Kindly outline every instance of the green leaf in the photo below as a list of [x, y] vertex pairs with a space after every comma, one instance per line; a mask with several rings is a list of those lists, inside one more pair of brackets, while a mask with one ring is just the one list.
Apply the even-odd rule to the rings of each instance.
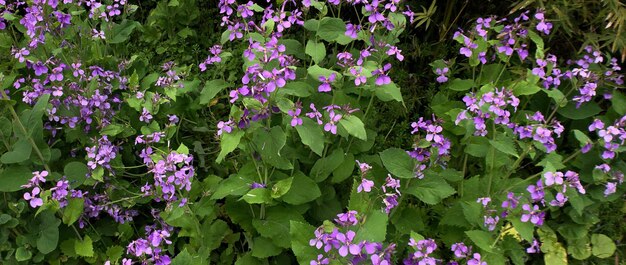
[[523, 222], [518, 218], [513, 217], [509, 219], [515, 229], [523, 239], [529, 242], [532, 242], [534, 238], [533, 233], [534, 235], [534, 226], [532, 223], [528, 222]]
[[404, 150], [397, 148], [390, 148], [385, 150], [380, 153], [380, 157], [386, 169], [394, 175], [400, 178], [415, 178], [414, 168], [415, 170], [415, 160], [408, 155]]
[[270, 131], [262, 130], [257, 131], [253, 140], [257, 150], [261, 155], [264, 161], [277, 168], [282, 169], [288, 170], [293, 168], [291, 162], [280, 154], [281, 149], [283, 148], [286, 142], [286, 136], [284, 132], [280, 126], [276, 126], [272, 128], [271, 127]]
[[219, 248], [223, 240], [227, 235], [232, 233], [227, 223], [222, 220], [218, 219], [213, 222], [205, 222], [203, 225], [203, 231], [204, 237], [203, 241], [204, 245], [207, 249], [207, 251], [211, 251], [215, 249]]
[[106, 256], [110, 261], [115, 262], [121, 258], [125, 251], [125, 247], [124, 249], [123, 247], [118, 245], [114, 245], [107, 248], [106, 252]]
[[344, 153], [343, 149], [339, 148], [334, 150], [331, 154], [325, 157], [318, 159], [311, 170], [310, 173], [311, 178], [318, 182], [324, 181], [333, 171], [343, 163], [344, 157]]
[[268, 189], [264, 188], [258, 188], [250, 190], [247, 194], [246, 194], [242, 196], [243, 200], [250, 204], [263, 204], [271, 202], [272, 198]]
[[26, 167], [20, 166], [10, 166], [4, 168], [0, 173], [0, 192], [11, 192], [18, 191], [23, 189], [21, 186], [26, 184], [32, 176], [32, 171]]
[[511, 155], [517, 158], [520, 156], [517, 154], [517, 150], [514, 143], [513, 139], [506, 137], [503, 135], [498, 135], [495, 140], [491, 140], [489, 141], [494, 148], [503, 153]]
[[481, 249], [488, 252], [493, 252], [493, 250], [491, 246], [492, 242], [494, 241], [492, 237], [492, 233], [480, 230], [472, 230], [470, 231], [466, 231], [465, 233], [474, 243], [477, 246]]
[[83, 184], [83, 183], [87, 178], [88, 168], [85, 164], [80, 162], [75, 161], [67, 164], [64, 168], [64, 174], [67, 178], [71, 187], [76, 188]]
[[280, 198], [285, 202], [294, 205], [298, 205], [306, 203], [314, 200], [321, 196], [321, 192], [317, 184], [310, 177], [305, 176], [302, 172], [298, 171], [294, 174], [292, 182], [291, 187], [287, 193]]
[[311, 260], [315, 260], [317, 256], [317, 249], [309, 245], [309, 240], [314, 236], [314, 232], [315, 228], [307, 223], [294, 221], [290, 221], [289, 226], [289, 232], [291, 236], [291, 249], [298, 260], [299, 264], [308, 264]]
[[599, 114], [602, 110], [597, 103], [593, 102], [587, 102], [583, 104], [578, 108], [576, 108], [576, 102], [569, 102], [564, 108], [560, 108], [557, 112], [561, 115], [565, 117], [570, 119], [577, 120], [588, 118]]
[[29, 159], [32, 151], [32, 147], [30, 143], [27, 139], [22, 139], [18, 141], [13, 145], [13, 150], [5, 153], [0, 157], [0, 161], [4, 164], [20, 163]]
[[93, 257], [94, 255], [93, 243], [91, 238], [87, 235], [85, 235], [82, 242], [78, 241], [79, 240], [75, 241], [75, 251], [77, 255], [84, 257]]
[[404, 103], [403, 100], [400, 88], [393, 82], [389, 83], [391, 84], [386, 84], [382, 86], [377, 87], [375, 91], [377, 97], [382, 101], [389, 101], [394, 100], [398, 102]]
[[252, 250], [252, 256], [258, 258], [266, 258], [278, 255], [282, 252], [282, 249], [274, 244], [273, 244], [271, 240], [264, 237], [257, 237], [253, 239]]
[[243, 131], [237, 131], [235, 132], [222, 134], [222, 137], [220, 143], [221, 149], [219, 154], [216, 160], [217, 163], [221, 163], [227, 154], [228, 154], [235, 150], [239, 144], [242, 137], [243, 137], [244, 133]]
[[22, 246], [22, 247], [17, 248], [16, 252], [15, 253], [15, 258], [18, 262], [30, 260], [32, 258], [32, 254], [29, 250]]
[[250, 181], [244, 178], [240, 175], [231, 175], [230, 177], [220, 182], [215, 192], [211, 197], [211, 199], [221, 199], [229, 195], [235, 196], [239, 196], [245, 194], [250, 188]]
[[324, 68], [322, 68], [317, 65], [310, 66], [312, 67], [307, 68], [308, 75], [313, 79], [317, 81], [321, 75], [322, 76], [327, 77], [334, 73], [335, 75], [336, 73], [337, 79], [335, 80], [340, 80], [343, 78], [341, 74], [335, 71]]
[[282, 88], [277, 91], [278, 95], [290, 95], [300, 97], [308, 97], [311, 95], [310, 91], [312, 90], [312, 86], [305, 82], [297, 81], [295, 82], [289, 82]]
[[313, 61], [317, 64], [319, 64], [326, 56], [326, 49], [324, 44], [320, 42], [316, 42], [313, 40], [309, 40], [306, 45], [305, 52], [306, 54], [312, 57]]
[[116, 24], [112, 27], [110, 32], [107, 37], [108, 42], [112, 44], [116, 44], [124, 42], [128, 40], [133, 30], [138, 27], [142, 27], [140, 23], [136, 21], [127, 20], [123, 20], [120, 24]]
[[72, 225], [75, 221], [77, 221], [83, 212], [84, 206], [84, 199], [82, 198], [72, 198], [68, 200], [68, 205], [64, 208], [63, 213], [63, 223], [68, 225]]
[[622, 116], [626, 114], [626, 96], [622, 93], [617, 90], [614, 90], [611, 101], [612, 102], [612, 106], [615, 111]]
[[460, 79], [456, 78], [449, 82], [447, 88], [454, 91], [466, 91], [476, 86], [476, 85], [473, 80], [469, 79]]
[[271, 197], [274, 198], [278, 198], [282, 196], [287, 193], [290, 189], [292, 185], [293, 180], [293, 176], [279, 181], [272, 187], [271, 193]]
[[612, 256], [616, 250], [616, 246], [612, 239], [607, 236], [603, 234], [592, 234], [591, 238], [592, 250], [593, 255], [599, 258], [607, 258]]
[[302, 143], [309, 147], [313, 152], [320, 156], [322, 156], [323, 151], [324, 147], [324, 134], [321, 127], [316, 123], [308, 119], [304, 119], [302, 125], [295, 127], [301, 139]]
[[199, 104], [204, 105], [209, 104], [214, 97], [225, 88], [229, 87], [232, 85], [220, 79], [216, 79], [218, 80], [212, 80], [205, 83], [205, 85], [200, 93], [199, 100]]
[[331, 180], [332, 183], [338, 183], [343, 181], [351, 176], [355, 168], [356, 163], [354, 157], [355, 156], [351, 153], [347, 153], [346, 157], [344, 159], [343, 163], [339, 166], [333, 171], [333, 176]]
[[103, 135], [111, 136], [115, 136], [121, 133], [125, 130], [124, 126], [117, 124], [111, 124], [102, 129], [100, 133]]
[[367, 141], [367, 135], [364, 124], [363, 123], [359, 118], [353, 115], [345, 117], [343, 117], [339, 122], [339, 124], [351, 135], [355, 137], [364, 141]]
[[442, 200], [456, 193], [455, 189], [450, 186], [446, 181], [440, 178], [434, 178], [430, 177], [415, 181], [407, 188], [405, 192], [415, 196], [419, 199], [425, 203], [433, 205], [438, 203]]
[[557, 89], [542, 89], [542, 91], [546, 93], [548, 96], [549, 97], [553, 99], [556, 104], [558, 104], [559, 107], [564, 107], [567, 105], [568, 101], [564, 94], [559, 90]]
[[356, 233], [355, 241], [359, 242], [365, 240], [372, 242], [384, 242], [386, 237], [388, 221], [388, 215], [380, 210], [376, 209], [371, 212], [365, 219], [365, 223], [361, 225]]
[[344, 35], [346, 30], [346, 25], [343, 19], [327, 17], [323, 17], [319, 23], [319, 27], [317, 31], [317, 35], [324, 40], [331, 42], [336, 41], [339, 37]]
[[542, 38], [536, 32], [532, 30], [528, 30], [528, 35], [532, 42], [535, 43], [536, 46], [535, 55], [536, 58], [544, 58], [544, 42]]
[[532, 95], [540, 91], [541, 91], [541, 87], [537, 86], [536, 84], [532, 84], [527, 81], [523, 80], [515, 83], [511, 87], [515, 96], [528, 95]]
[[50, 253], [57, 248], [59, 237], [59, 231], [58, 227], [60, 222], [54, 215], [51, 211], [47, 210], [40, 213], [38, 217], [39, 223], [38, 236], [36, 244], [37, 248], [41, 253], [46, 254]]
[[190, 254], [187, 249], [186, 247], [182, 252], [178, 253], [175, 258], [172, 259], [171, 264], [172, 265], [187, 265], [192, 264], [193, 260]]
[[280, 247], [285, 248], [290, 247], [291, 238], [290, 237], [290, 221], [304, 221], [301, 215], [295, 211], [281, 206], [266, 208], [266, 216], [265, 220], [255, 219], [252, 222], [254, 228], [258, 231], [261, 236], [271, 239], [274, 244]]

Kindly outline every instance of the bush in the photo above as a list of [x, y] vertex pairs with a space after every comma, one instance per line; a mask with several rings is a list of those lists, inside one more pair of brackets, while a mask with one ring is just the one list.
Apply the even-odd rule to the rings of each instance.
[[[428, 26], [435, 4], [419, 15], [399, 1], [284, 1], [237, 4], [234, 0], [223, 0], [208, 10], [196, 8], [212, 2], [174, 0], [132, 4], [124, 0], [0, 2], [4, 7], [0, 27], [2, 114], [0, 190], [4, 194], [0, 217], [0, 259], [7, 264], [444, 264], [533, 264], [602, 263], [620, 259], [618, 247], [624, 233], [624, 161], [620, 156], [626, 136], [626, 102], [621, 65], [608, 54], [586, 45], [579, 54], [551, 54], [549, 38], [556, 29], [543, 10], [522, 11], [505, 18], [493, 16], [477, 18], [470, 28], [452, 33], [457, 44], [440, 49], [459, 51], [430, 63], [430, 73], [412, 73], [403, 54], [401, 37], [409, 25]], [[406, 79], [425, 83], [429, 87], [407, 92]], [[213, 33], [218, 16], [225, 32]], [[211, 13], [209, 23], [199, 19]]]

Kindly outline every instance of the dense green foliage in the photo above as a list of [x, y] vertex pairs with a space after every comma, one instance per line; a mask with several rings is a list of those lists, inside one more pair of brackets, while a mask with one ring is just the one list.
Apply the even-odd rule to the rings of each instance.
[[0, 193], [0, 264], [472, 264], [625, 264], [626, 196], [624, 150], [626, 135], [626, 97], [622, 65], [626, 51], [623, 31], [626, 7], [618, 1], [464, 1], [334, 0], [328, 1], [140, 0], [0, 0]]

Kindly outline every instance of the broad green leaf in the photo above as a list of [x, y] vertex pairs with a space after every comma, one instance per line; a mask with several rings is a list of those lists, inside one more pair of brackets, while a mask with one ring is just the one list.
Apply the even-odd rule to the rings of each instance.
[[5, 153], [0, 157], [0, 161], [4, 164], [8, 164], [19, 163], [25, 161], [29, 159], [32, 151], [32, 147], [30, 143], [27, 139], [21, 139], [12, 146], [13, 150]]
[[625, 115], [626, 113], [626, 96], [622, 93], [617, 90], [614, 90], [611, 101], [613, 105], [611, 105], [616, 112], [621, 115]]
[[141, 28], [141, 24], [138, 22], [130, 20], [123, 20], [120, 24], [116, 24], [112, 27], [110, 32], [106, 38], [108, 42], [112, 44], [116, 44], [124, 42], [128, 40], [133, 30], [138, 27]]
[[355, 137], [364, 141], [367, 141], [367, 135], [364, 124], [363, 123], [359, 118], [353, 115], [349, 115], [351, 116], [344, 116], [339, 122], [340, 125], [351, 135]]
[[234, 265], [266, 265], [268, 264], [266, 259], [263, 260], [253, 257], [251, 253], [249, 252], [244, 255], [238, 258]]
[[113, 262], [114, 262], [122, 258], [122, 256], [125, 252], [126, 249], [124, 247], [117, 245], [107, 247], [106, 254], [107, 259]]
[[542, 38], [536, 32], [532, 30], [528, 30], [528, 35], [532, 42], [535, 43], [536, 47], [535, 53], [535, 57], [539, 59], [540, 58], [544, 58], [544, 42]]
[[302, 143], [309, 147], [315, 153], [321, 157], [324, 147], [324, 134], [321, 127], [316, 123], [308, 119], [304, 119], [302, 125], [295, 127], [301, 139]]
[[365, 219], [365, 221], [359, 228], [356, 234], [355, 241], [359, 241], [366, 240], [372, 242], [384, 242], [386, 237], [388, 220], [388, 215], [379, 209], [374, 209]]
[[598, 114], [603, 110], [594, 102], [589, 102], [583, 103], [580, 107], [576, 108], [576, 102], [569, 102], [565, 107], [561, 108], [557, 111], [560, 115], [570, 119], [577, 120], [588, 118]]
[[254, 219], [252, 223], [255, 229], [264, 237], [271, 239], [274, 244], [283, 248], [289, 248], [291, 240], [290, 235], [290, 221], [296, 221], [301, 222], [305, 220], [300, 214], [290, 209], [280, 206], [276, 206], [274, 207], [266, 208], [266, 216], [264, 220]]
[[333, 176], [331, 180], [332, 183], [338, 183], [343, 181], [351, 176], [354, 171], [356, 163], [354, 157], [355, 156], [351, 153], [347, 153], [346, 157], [344, 159], [343, 163], [339, 166], [333, 171]]
[[171, 262], [171, 265], [187, 265], [192, 264], [192, 258], [190, 254], [187, 250], [187, 248], [184, 249], [184, 250], [176, 255], [177, 256], [173, 258]]
[[292, 180], [291, 187], [288, 192], [280, 198], [285, 202], [294, 205], [298, 205], [312, 201], [316, 199], [321, 196], [321, 192], [317, 184], [310, 178], [306, 176], [301, 172], [297, 171], [294, 175]]
[[320, 42], [316, 42], [313, 40], [309, 40], [307, 43], [305, 50], [305, 53], [310, 56], [316, 64], [319, 64], [326, 56], [326, 49], [324, 44]]
[[489, 141], [494, 148], [503, 153], [511, 155], [517, 158], [519, 155], [517, 154], [517, 150], [513, 139], [507, 137], [503, 135], [499, 135], [495, 140], [491, 140]]
[[581, 147], [586, 145], [592, 143], [591, 139], [583, 132], [579, 130], [573, 130], [574, 135], [577, 140], [578, 140]]
[[94, 253], [93, 244], [92, 239], [87, 235], [86, 234], [83, 238], [82, 242], [77, 240], [76, 242], [75, 240], [75, 253], [80, 256], [85, 257], [93, 257]]
[[281, 127], [275, 125], [270, 131], [262, 130], [257, 131], [254, 137], [253, 142], [256, 146], [256, 150], [260, 153], [264, 161], [277, 168], [282, 169], [288, 170], [293, 168], [293, 166], [289, 160], [281, 155], [280, 152], [284, 146], [286, 142], [286, 136], [284, 132]]
[[227, 235], [232, 233], [227, 223], [222, 220], [218, 219], [212, 222], [204, 222], [202, 231], [201, 231], [204, 235], [203, 239], [204, 245], [207, 249], [209, 251], [219, 248], [223, 240]]
[[271, 197], [274, 198], [278, 198], [282, 196], [287, 193], [290, 189], [292, 185], [293, 180], [293, 176], [279, 181], [272, 187], [271, 193]]
[[290, 95], [300, 97], [308, 97], [311, 95], [310, 91], [312, 90], [312, 86], [308, 83], [299, 81], [294, 81], [296, 82], [288, 82], [284, 87], [277, 90], [277, 94], [280, 95]]
[[258, 258], [266, 258], [278, 255], [282, 252], [282, 249], [274, 244], [273, 244], [271, 240], [264, 237], [255, 237], [252, 243], [252, 256]]
[[343, 149], [339, 148], [334, 150], [331, 154], [325, 157], [318, 159], [311, 170], [310, 173], [311, 178], [318, 182], [324, 181], [334, 170], [342, 164], [345, 156]]
[[415, 170], [415, 160], [408, 155], [405, 150], [397, 148], [390, 148], [385, 150], [380, 153], [380, 157], [386, 169], [394, 175], [400, 178], [415, 178], [414, 168]]
[[459, 79], [457, 78], [449, 82], [447, 88], [454, 91], [466, 91], [474, 87], [476, 87], [476, 85], [473, 80], [467, 79]]
[[493, 252], [493, 248], [491, 246], [494, 240], [492, 237], [492, 233], [480, 230], [473, 230], [469, 231], [464, 232], [472, 241], [477, 246], [481, 249], [488, 252]]
[[199, 100], [199, 104], [204, 105], [209, 104], [217, 94], [225, 88], [230, 87], [228, 86], [232, 85], [220, 79], [216, 79], [218, 80], [212, 80], [205, 83], [205, 85], [200, 93]]
[[317, 35], [324, 40], [331, 42], [337, 40], [340, 36], [344, 35], [346, 30], [346, 26], [343, 20], [338, 18], [324, 17], [319, 21], [319, 27], [317, 31]]
[[542, 89], [542, 91], [546, 93], [548, 96], [549, 97], [553, 99], [556, 104], [558, 104], [559, 107], [564, 107], [567, 105], [568, 101], [564, 94], [559, 90], [557, 89]]
[[509, 219], [515, 229], [523, 239], [529, 242], [532, 242], [534, 238], [533, 233], [534, 235], [534, 226], [532, 223], [528, 222], [523, 222], [518, 218], [514, 217]]
[[77, 221], [83, 212], [84, 206], [84, 199], [82, 198], [72, 198], [68, 200], [68, 205], [64, 208], [63, 213], [63, 223], [68, 225], [72, 225], [75, 221]]
[[532, 95], [540, 91], [541, 91], [541, 87], [537, 86], [536, 84], [532, 84], [527, 81], [523, 80], [515, 83], [511, 87], [515, 96], [528, 95]]
[[239, 196], [245, 194], [250, 188], [251, 181], [242, 177], [242, 176], [238, 174], [236, 175], [232, 175], [228, 178], [220, 182], [215, 192], [211, 197], [211, 199], [221, 199], [225, 197], [230, 195], [235, 196]]
[[220, 143], [221, 149], [219, 154], [216, 160], [217, 163], [221, 163], [227, 154], [228, 154], [235, 150], [239, 144], [242, 137], [243, 137], [244, 133], [243, 131], [238, 131], [230, 133], [226, 133], [222, 134], [222, 137]]
[[584, 237], [584, 238], [573, 240], [568, 240], [567, 245], [567, 253], [576, 259], [581, 260], [583, 260], [589, 258], [592, 254], [592, 249], [590, 245], [589, 239], [588, 237]]
[[455, 189], [450, 186], [443, 178], [426, 178], [412, 182], [411, 184], [404, 192], [415, 196], [419, 199], [425, 203], [433, 205], [438, 203], [442, 200], [456, 193]]
[[67, 164], [64, 168], [64, 173], [69, 183], [72, 188], [76, 188], [83, 184], [83, 182], [87, 179], [87, 175], [89, 171], [87, 166], [83, 163], [75, 161]]
[[249, 191], [249, 192], [242, 196], [243, 200], [250, 204], [262, 204], [271, 202], [272, 198], [270, 194], [270, 190], [269, 190], [265, 188], [257, 188]]
[[568, 264], [567, 258], [567, 254], [565, 249], [562, 245], [562, 244], [557, 242], [552, 245], [552, 250], [544, 254], [544, 260], [545, 264], [564, 265]]
[[343, 76], [339, 73], [335, 71], [324, 68], [322, 68], [317, 65], [313, 65], [307, 69], [308, 74], [312, 79], [318, 81], [320, 76], [329, 77], [332, 73], [336, 74], [337, 78], [336, 80], [341, 80]]
[[22, 246], [22, 247], [17, 248], [16, 252], [15, 253], [15, 260], [19, 262], [30, 260], [32, 258], [32, 254], [31, 251]]
[[377, 97], [382, 101], [388, 101], [395, 100], [395, 101], [404, 103], [403, 100], [400, 88], [393, 82], [392, 83], [381, 86], [376, 87], [375, 93]]
[[103, 135], [111, 136], [115, 136], [121, 133], [125, 130], [124, 126], [117, 124], [111, 124], [102, 129], [100, 133]]
[[309, 264], [311, 260], [316, 259], [317, 255], [317, 249], [309, 245], [310, 239], [314, 237], [315, 228], [307, 223], [303, 222], [294, 221], [290, 221], [290, 227], [289, 232], [291, 236], [291, 243], [290, 247], [294, 254], [297, 258], [300, 264]]
[[24, 189], [20, 186], [27, 184], [28, 180], [32, 177], [32, 171], [26, 167], [20, 166], [10, 166], [4, 168], [0, 173], [0, 192], [11, 192], [18, 191]]
[[592, 251], [593, 255], [599, 258], [607, 258], [612, 256], [616, 250], [616, 246], [613, 240], [607, 236], [603, 234], [593, 234], [591, 237]]
[[61, 221], [57, 219], [51, 211], [47, 210], [40, 213], [37, 217], [39, 224], [36, 244], [37, 248], [41, 253], [46, 254], [50, 253], [57, 248], [59, 237], [59, 231], [58, 227]]

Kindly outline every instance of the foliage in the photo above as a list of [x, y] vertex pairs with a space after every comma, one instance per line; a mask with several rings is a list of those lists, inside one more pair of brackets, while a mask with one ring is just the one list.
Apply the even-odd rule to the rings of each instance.
[[[454, 16], [455, 6], [438, 7], [436, 1], [418, 4], [420, 8], [397, 1], [264, 1], [241, 3], [235, 1], [167, 0], [153, 2], [117, 0], [0, 2], [0, 58], [1, 127], [0, 188], [5, 201], [0, 205], [0, 264], [460, 264], [530, 264], [605, 263], [623, 256], [624, 174], [623, 147], [626, 136], [626, 102], [621, 65], [608, 52], [584, 45], [577, 54], [552, 54], [553, 39], [561, 30], [543, 9], [516, 12], [508, 17], [479, 17], [463, 30], [449, 32], [467, 13]], [[406, 35], [417, 28], [451, 39], [426, 58], [432, 62], [415, 67], [415, 50], [407, 51]], [[429, 70], [417, 74], [414, 67]], [[419, 91], [410, 88], [426, 83]]]

